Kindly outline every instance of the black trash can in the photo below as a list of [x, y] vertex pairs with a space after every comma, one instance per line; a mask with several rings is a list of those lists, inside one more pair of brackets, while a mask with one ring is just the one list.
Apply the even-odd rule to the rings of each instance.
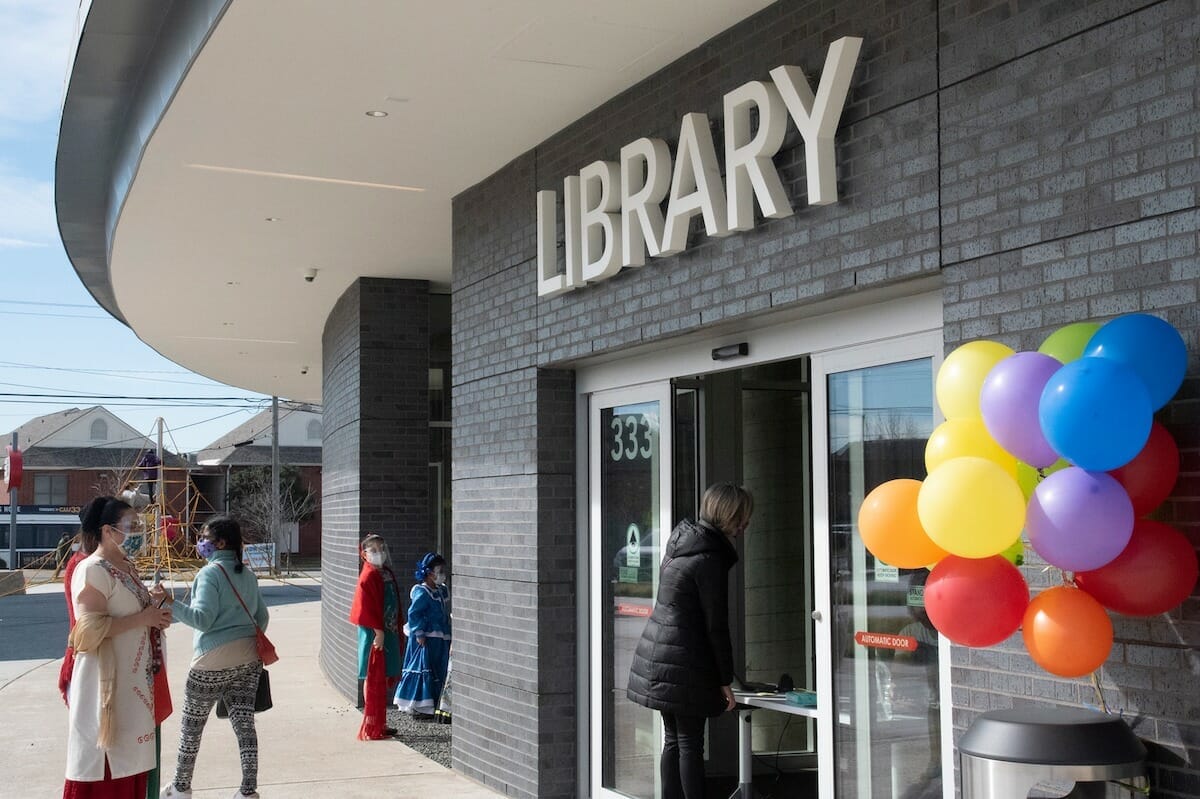
[[978, 717], [963, 736], [958, 745], [963, 799], [1024, 799], [1039, 781], [1076, 782], [1075, 788], [1068, 796], [1077, 799], [1098, 799], [1105, 795], [1107, 781], [1140, 779], [1145, 775], [1146, 748], [1122, 719], [1102, 713], [1074, 708], [1024, 707], [983, 713]]

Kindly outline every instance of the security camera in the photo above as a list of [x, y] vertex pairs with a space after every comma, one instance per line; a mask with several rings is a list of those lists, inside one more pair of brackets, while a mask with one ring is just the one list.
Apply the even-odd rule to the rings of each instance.
[[309, 283], [314, 282], [317, 275], [318, 270], [315, 268], [309, 268], [304, 273], [304, 280]]

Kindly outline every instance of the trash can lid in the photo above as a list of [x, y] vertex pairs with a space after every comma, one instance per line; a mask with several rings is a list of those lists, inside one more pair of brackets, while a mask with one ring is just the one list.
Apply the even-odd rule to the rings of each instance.
[[1053, 765], [1100, 765], [1130, 763], [1146, 759], [1146, 749], [1127, 724], [1118, 717], [1098, 712], [1075, 708], [1021, 707], [984, 713], [977, 718], [961, 739], [958, 747], [961, 753], [992, 760]]

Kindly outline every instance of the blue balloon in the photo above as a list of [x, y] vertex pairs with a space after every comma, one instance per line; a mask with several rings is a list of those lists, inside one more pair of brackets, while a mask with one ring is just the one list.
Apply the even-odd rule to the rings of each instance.
[[1110, 359], [1131, 368], [1143, 382], [1148, 390], [1152, 411], [1157, 410], [1167, 404], [1182, 385], [1187, 366], [1186, 344], [1177, 330], [1168, 322], [1149, 314], [1133, 314], [1116, 318], [1103, 325], [1090, 339], [1084, 350], [1084, 356]]
[[1088, 471], [1108, 471], [1124, 465], [1137, 456], [1148, 440], [1153, 420], [1149, 394], [1143, 383], [1131, 369], [1112, 359], [1084, 357], [1065, 365], [1050, 378], [1041, 395], [1038, 416], [1045, 438], [1056, 452], [1072, 464]]

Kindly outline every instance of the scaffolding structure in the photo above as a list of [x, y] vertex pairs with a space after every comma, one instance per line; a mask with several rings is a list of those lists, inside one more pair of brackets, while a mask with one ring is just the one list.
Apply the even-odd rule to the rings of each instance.
[[165, 466], [163, 442], [164, 425], [161, 417], [156, 421], [157, 441], [156, 450], [145, 450], [138, 456], [138, 462], [118, 477], [118, 496], [131, 504], [138, 513], [138, 523], [132, 534], [143, 536], [141, 545], [131, 557], [143, 577], [183, 579], [190, 583], [190, 578], [204, 563], [196, 554], [194, 546], [199, 527], [218, 512], [192, 481], [190, 468]]

